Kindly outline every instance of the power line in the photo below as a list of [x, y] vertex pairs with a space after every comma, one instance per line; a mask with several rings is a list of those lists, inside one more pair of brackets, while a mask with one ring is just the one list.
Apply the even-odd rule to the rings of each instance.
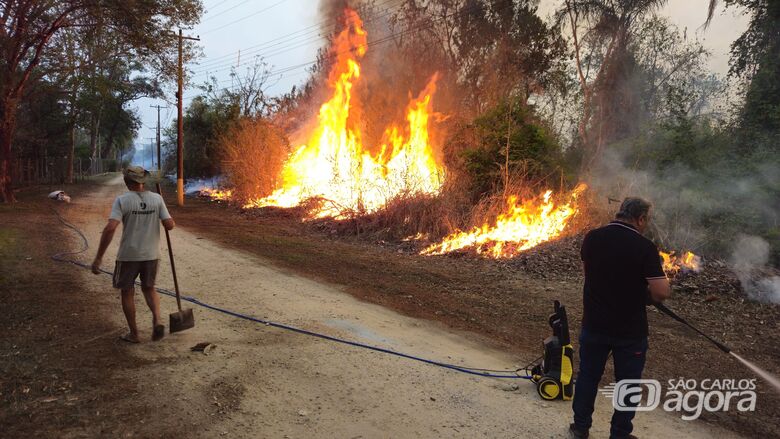
[[[276, 48], [265, 53], [262, 49], [250, 52], [250, 53], [254, 52], [255, 54], [254, 58], [260, 57], [264, 59], [287, 53], [295, 49], [307, 46], [307, 45], [322, 38], [318, 35], [314, 37], [310, 37], [304, 40], [293, 42], [289, 45]], [[232, 62], [226, 63], [219, 63], [211, 66], [211, 67], [200, 70], [196, 70], [193, 74], [192, 78], [195, 78], [223, 71], [230, 70], [234, 67]], [[378, 16], [374, 17], [374, 19], [379, 19], [392, 13], [393, 11], [389, 10]], [[277, 44], [269, 46], [263, 49], [268, 50], [282, 43], [277, 43]]]
[[[272, 47], [306, 36], [314, 33], [318, 33], [320, 28], [331, 26], [335, 28], [338, 23], [338, 19], [335, 18], [322, 21], [299, 30], [267, 41], [253, 46], [246, 47], [230, 53], [209, 60], [197, 66], [202, 67], [220, 65], [224, 65], [224, 61], [219, 61], [222, 59], [235, 57], [239, 51], [243, 54], [251, 54], [268, 47]], [[386, 0], [375, 6], [378, 8], [386, 7], [387, 9], [380, 14], [375, 15], [366, 20], [367, 23], [383, 17], [389, 15], [391, 9], [401, 5], [406, 0]], [[388, 4], [395, 3], [391, 5]]]
[[219, 6], [220, 6], [230, 1], [231, 0], [223, 0], [212, 6], [207, 8], [207, 12], [209, 12], [214, 9], [219, 8]]
[[207, 17], [203, 20], [202, 19], [201, 24], [206, 21], [210, 20], [217, 17], [238, 7], [251, 1], [253, 0], [245, 0], [240, 3], [235, 5], [234, 6], [227, 9], [214, 15]]
[[260, 14], [269, 10], [287, 1], [288, 0], [280, 0], [272, 5], [267, 7], [247, 16], [243, 17], [221, 26], [202, 32], [202, 34], [205, 34], [219, 30], [250, 18]]
[[[392, 41], [397, 37], [401, 37], [418, 32], [430, 29], [437, 23], [462, 14], [468, 13], [471, 9], [475, 9], [479, 5], [475, 4], [474, 5], [431, 20], [427, 24], [411, 28], [395, 33], [386, 36], [373, 41], [367, 42], [366, 46], [370, 48]], [[305, 67], [315, 64], [319, 60], [317, 59], [304, 63], [275, 70], [268, 71], [268, 75], [281, 75]], [[355, 51], [357, 48], [351, 48], [347, 50], [330, 54], [332, 56]], [[235, 90], [237, 87], [224, 87], [223, 90]], [[225, 83], [228, 80], [216, 81], [216, 84]], [[184, 98], [193, 98], [200, 94], [194, 94]], [[508, 3], [504, 8], [512, 5], [512, 3]], [[288, 77], [293, 75], [286, 75]]]
[[[249, 55], [255, 53], [290, 42], [303, 38], [308, 39], [312, 37], [311, 33], [315, 33], [315, 38], [322, 38], [319, 34], [319, 30], [313, 30], [286, 40], [279, 41], [274, 44], [271, 44], [274, 40], [265, 43], [240, 50], [241, 55]], [[208, 69], [222, 66], [226, 64], [225, 58], [233, 58], [240, 52], [236, 51], [229, 54], [218, 57], [201, 64], [198, 64], [199, 69], [195, 70], [195, 73], [199, 73], [208, 70]], [[232, 64], [232, 60], [226, 62]]]
[[[321, 37], [317, 36], [316, 38], [299, 42], [293, 45], [278, 48], [273, 51], [266, 53], [258, 53], [253, 56], [253, 58], [261, 58], [265, 59], [289, 52], [295, 49], [307, 46], [311, 43], [316, 41]], [[199, 71], [193, 74], [192, 78], [200, 77], [218, 72], [229, 70], [235, 67], [232, 63], [230, 64], [217, 65], [209, 69]]]
[[[452, 17], [456, 15], [468, 12], [467, 10], [463, 10], [432, 20], [429, 24], [408, 28], [405, 30], [387, 35], [376, 40], [367, 42], [366, 46], [369, 48], [378, 46], [391, 41], [397, 37], [401, 37], [418, 32], [430, 29], [438, 22]], [[267, 71], [269, 75], [279, 75], [312, 65], [316, 63], [319, 59], [317, 59], [307, 62], [274, 70]], [[349, 52], [354, 52], [357, 48], [351, 48], [340, 52], [329, 54], [331, 56], [337, 55]], [[218, 81], [215, 84], [225, 83], [230, 79]], [[235, 87], [226, 88], [223, 89], [235, 90]], [[190, 95], [189, 98], [193, 97], [198, 95]]]

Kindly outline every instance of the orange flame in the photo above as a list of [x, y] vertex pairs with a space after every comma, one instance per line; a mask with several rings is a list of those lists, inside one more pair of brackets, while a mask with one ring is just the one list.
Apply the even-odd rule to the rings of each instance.
[[204, 188], [199, 190], [198, 194], [199, 196], [208, 198], [213, 201], [229, 201], [233, 196], [232, 190], [222, 190], [210, 188]]
[[661, 251], [659, 252], [663, 261], [663, 268], [666, 273], [673, 275], [681, 271], [690, 271], [697, 272], [701, 270], [701, 258], [690, 251], [683, 252], [682, 256], [677, 256], [674, 251], [668, 253]]
[[434, 158], [428, 131], [432, 97], [436, 90], [437, 75], [433, 76], [424, 90], [408, 105], [406, 130], [393, 125], [386, 129], [377, 156], [364, 149], [361, 138], [362, 134], [351, 116], [353, 84], [360, 78], [361, 70], [358, 60], [367, 51], [367, 35], [360, 18], [356, 12], [348, 9], [346, 13], [346, 29], [338, 34], [331, 49], [336, 61], [327, 81], [333, 95], [320, 108], [316, 128], [309, 134], [307, 143], [299, 147], [286, 161], [276, 190], [267, 197], [250, 201], [246, 207], [261, 207], [268, 206], [293, 207], [312, 197], [325, 201], [309, 214], [318, 217], [342, 217], [351, 212], [363, 213], [376, 211], [395, 196], [416, 193], [435, 194], [439, 192], [443, 170]]
[[495, 225], [484, 224], [467, 232], [459, 231], [444, 238], [442, 242], [430, 246], [421, 252], [426, 255], [439, 255], [466, 248], [474, 248], [477, 253], [494, 258], [507, 258], [560, 236], [572, 218], [579, 211], [576, 202], [579, 195], [588, 188], [585, 184], [579, 184], [568, 196], [568, 203], [556, 203], [552, 198], [552, 191], [546, 191], [536, 198], [520, 203], [514, 195], [508, 198], [506, 211], [498, 216]]

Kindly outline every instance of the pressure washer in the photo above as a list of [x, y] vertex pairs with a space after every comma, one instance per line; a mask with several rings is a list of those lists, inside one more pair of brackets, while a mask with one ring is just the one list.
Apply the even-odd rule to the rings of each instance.
[[550, 337], [546, 338], [543, 343], [544, 351], [542, 362], [533, 367], [530, 374], [532, 382], [536, 384], [537, 392], [542, 399], [547, 400], [561, 399], [567, 401], [572, 399], [574, 391], [573, 369], [574, 359], [574, 351], [571, 342], [566, 310], [557, 299], [554, 303], [554, 313], [549, 317], [548, 321], [553, 333]]

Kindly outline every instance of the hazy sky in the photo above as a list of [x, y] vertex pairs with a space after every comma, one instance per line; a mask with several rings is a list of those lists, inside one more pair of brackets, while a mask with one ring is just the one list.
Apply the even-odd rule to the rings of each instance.
[[[205, 0], [205, 14], [201, 23], [186, 34], [200, 36], [204, 57], [189, 67], [194, 73], [191, 79], [193, 84], [201, 84], [211, 75], [217, 77], [220, 86], [231, 86], [230, 67], [239, 63], [238, 50], [241, 52], [239, 72], [243, 72], [247, 63], [252, 63], [254, 57], [262, 56], [273, 70], [283, 70], [272, 79], [271, 93], [282, 93], [306, 79], [306, 65], [315, 59], [317, 50], [323, 41], [319, 28], [318, 0]], [[702, 29], [709, 0], [670, 0], [658, 13], [668, 17], [682, 29], [688, 28], [688, 38], [699, 38], [712, 53], [710, 69], [724, 75], [728, 69], [728, 53], [730, 44], [744, 31], [748, 20], [733, 9], [719, 8], [712, 23], [706, 30]], [[162, 100], [142, 99], [135, 102], [144, 124], [136, 141], [136, 148], [149, 151], [149, 138], [154, 137], [157, 113], [150, 105], [169, 106], [161, 112], [162, 125], [167, 127], [176, 116], [174, 96], [170, 95], [167, 102]], [[546, 17], [561, 4], [561, 0], [541, 0], [540, 14]], [[185, 106], [198, 91], [191, 88], [184, 92]], [[378, 0], [379, 4], [396, 5], [398, 1]], [[136, 154], [138, 164], [142, 164], [141, 154]], [[149, 167], [148, 157], [145, 165]]]

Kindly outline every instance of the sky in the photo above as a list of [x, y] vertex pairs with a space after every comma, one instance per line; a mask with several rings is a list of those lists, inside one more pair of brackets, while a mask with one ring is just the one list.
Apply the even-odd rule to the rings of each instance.
[[[306, 79], [308, 64], [315, 60], [318, 48], [325, 42], [320, 32], [318, 8], [319, 0], [204, 0], [205, 13], [200, 23], [191, 30], [185, 30], [185, 34], [200, 37], [200, 46], [204, 56], [188, 66], [191, 73], [189, 87], [183, 92], [185, 108], [197, 91], [192, 85], [202, 84], [212, 75], [217, 78], [221, 87], [231, 87], [230, 71], [232, 66], [237, 66], [239, 75], [261, 55], [271, 70], [283, 71], [273, 76], [268, 89], [271, 94], [282, 94]], [[747, 28], [748, 18], [735, 9], [719, 7], [711, 24], [706, 30], [703, 26], [709, 0], [670, 0], [657, 13], [670, 18], [680, 29], [687, 29], [688, 39], [698, 38], [712, 54], [709, 65], [713, 72], [724, 75], [728, 72], [729, 45]], [[171, 91], [165, 100], [144, 98], [134, 102], [143, 124], [135, 143], [137, 152], [134, 163], [151, 167], [149, 159], [150, 143], [155, 136], [157, 112], [151, 105], [169, 106], [161, 111], [162, 126], [169, 126], [176, 116], [175, 99]], [[539, 9], [540, 16], [547, 17], [563, 2], [559, 0], [542, 0]], [[388, 0], [376, 0], [381, 4]]]

